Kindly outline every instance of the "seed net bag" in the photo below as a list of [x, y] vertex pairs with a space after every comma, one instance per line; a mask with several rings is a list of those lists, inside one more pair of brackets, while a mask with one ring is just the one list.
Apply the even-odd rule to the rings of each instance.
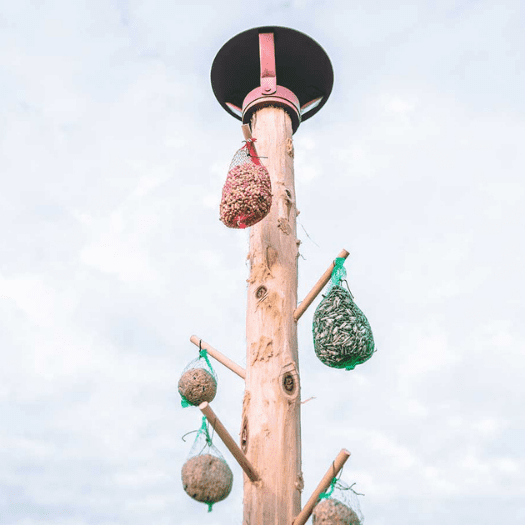
[[355, 483], [350, 486], [341, 480], [334, 478], [328, 490], [320, 495], [319, 500], [314, 509], [312, 515], [313, 525], [362, 525], [365, 520], [361, 511], [358, 495], [363, 495], [354, 491], [353, 487]]
[[208, 504], [208, 512], [211, 512], [213, 504], [223, 500], [230, 494], [233, 482], [233, 474], [221, 453], [213, 444], [209, 433], [207, 420], [204, 416], [193, 445], [188, 457], [182, 468], [181, 477], [184, 490], [192, 499]]
[[211, 402], [214, 398], [216, 394], [218, 380], [217, 375], [210, 362], [206, 350], [199, 345], [199, 357], [191, 361], [185, 368], [179, 380], [178, 387], [179, 394], [181, 395], [181, 403], [182, 407], [197, 406], [206, 401]]
[[256, 139], [249, 139], [243, 147], [237, 151], [231, 163], [222, 192], [222, 197], [220, 205], [220, 219], [227, 227], [244, 229], [255, 224], [264, 218], [270, 211], [272, 200], [272, 194], [270, 177], [267, 169], [260, 162], [255, 150], [254, 143]]
[[375, 346], [371, 327], [365, 315], [356, 305], [350, 292], [342, 287], [342, 281], [346, 276], [344, 265], [345, 258], [337, 258], [332, 273], [330, 286], [327, 294], [316, 309], [313, 319], [313, 337], [315, 353], [320, 360], [328, 366], [336, 368], [354, 369], [357, 365], [365, 362], [371, 357], [375, 350]]

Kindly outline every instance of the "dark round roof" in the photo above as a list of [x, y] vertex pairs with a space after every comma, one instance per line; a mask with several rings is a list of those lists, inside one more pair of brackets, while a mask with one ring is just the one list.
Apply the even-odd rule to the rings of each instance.
[[264, 26], [247, 30], [237, 35], [224, 44], [214, 59], [211, 71], [211, 81], [214, 94], [226, 111], [240, 120], [241, 116], [232, 111], [226, 104], [226, 101], [240, 108], [246, 95], [260, 85], [259, 33], [274, 33], [277, 84], [291, 90], [298, 98], [301, 106], [321, 96], [325, 98], [315, 107], [303, 115], [302, 120], [306, 120], [318, 112], [326, 102], [331, 92], [333, 84], [333, 70], [328, 56], [322, 47], [310, 37], [298, 31], [288, 28], [276, 26]]

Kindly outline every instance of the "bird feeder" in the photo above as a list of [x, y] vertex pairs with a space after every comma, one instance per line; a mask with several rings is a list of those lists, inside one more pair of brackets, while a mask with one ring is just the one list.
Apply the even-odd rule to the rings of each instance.
[[269, 106], [282, 107], [291, 117], [293, 133], [298, 129], [300, 123], [317, 113], [326, 102], [331, 92], [333, 84], [333, 70], [328, 56], [322, 47], [310, 37], [296, 30], [277, 26], [263, 26], [240, 33], [224, 44], [214, 59], [211, 72], [211, 79], [213, 91], [221, 106], [230, 114], [244, 123], [250, 124], [252, 115], [260, 108]]
[[[240, 442], [235, 441], [205, 400], [199, 408], [243, 470], [243, 522], [255, 524], [270, 523], [277, 525], [305, 525], [319, 500], [350, 456], [350, 452], [342, 448], [304, 506], [300, 505], [304, 482], [301, 467], [300, 398], [301, 384], [298, 370], [297, 321], [330, 279], [335, 264], [330, 266], [304, 300], [297, 306], [297, 257], [296, 218], [298, 214], [295, 199], [293, 135], [301, 123], [316, 114], [328, 100], [333, 86], [333, 70], [327, 54], [317, 42], [299, 31], [277, 26], [265, 26], [244, 31], [226, 42], [216, 55], [211, 70], [212, 89], [219, 103], [232, 116], [242, 121], [246, 146], [243, 150], [252, 159], [261, 159], [270, 176], [272, 201], [266, 220], [259, 219], [250, 232], [250, 276], [247, 280], [246, 371], [194, 335], [191, 340], [209, 351], [210, 355], [229, 368], [245, 381]], [[239, 219], [245, 219], [234, 215], [234, 227], [242, 227]], [[348, 252], [344, 249], [338, 257], [347, 258]], [[224, 224], [230, 221], [223, 212]], [[191, 497], [200, 496], [195, 491]]]

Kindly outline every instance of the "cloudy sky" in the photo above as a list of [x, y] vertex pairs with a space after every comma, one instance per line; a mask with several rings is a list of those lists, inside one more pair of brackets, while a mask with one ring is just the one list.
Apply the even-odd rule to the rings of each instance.
[[[200, 426], [200, 411], [181, 408], [176, 386], [182, 369], [197, 353], [189, 338], [195, 333], [244, 366], [247, 231], [228, 230], [217, 218], [220, 195], [231, 157], [242, 144], [241, 125], [217, 104], [208, 78], [215, 53], [233, 36], [252, 27], [274, 24], [298, 29], [320, 42], [331, 58], [335, 76], [333, 93], [323, 109], [294, 135], [296, 181], [301, 245], [299, 297], [303, 297], [342, 247], [352, 252], [346, 264], [352, 294], [372, 325], [378, 349], [372, 359], [351, 372], [329, 369], [315, 357], [310, 333], [315, 302], [299, 322], [302, 399], [314, 396], [302, 409], [304, 503], [335, 455], [345, 446], [352, 454], [342, 476], [362, 493], [361, 506], [367, 525], [517, 524], [525, 522], [525, 428], [524, 229], [525, 169], [525, 7], [522, 1], [347, 1], [187, 2], [147, 0], [0, 1], [0, 524], [7, 525], [240, 525], [242, 521], [242, 471], [219, 440], [215, 441], [236, 476], [232, 493], [209, 514], [181, 489], [180, 470], [192, 445], [180, 436]], [[213, 407], [234, 436], [239, 433], [243, 383], [218, 363], [219, 390]]]

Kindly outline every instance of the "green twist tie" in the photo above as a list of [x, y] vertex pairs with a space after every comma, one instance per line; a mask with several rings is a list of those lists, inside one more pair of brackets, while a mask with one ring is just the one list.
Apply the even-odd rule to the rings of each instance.
[[212, 446], [212, 440], [209, 434], [209, 433], [206, 416], [203, 416], [201, 426], [198, 432], [197, 437], [202, 433], [205, 435], [206, 442], [208, 446]]
[[331, 484], [328, 491], [321, 494], [320, 493], [319, 499], [326, 499], [330, 497], [334, 490], [335, 486], [337, 482], [337, 478], [335, 477], [334, 477], [331, 482]]
[[199, 352], [199, 356], [200, 358], [204, 358], [209, 368], [213, 371], [212, 365], [211, 364], [208, 358], [206, 349], [202, 349], [202, 347]]
[[341, 280], [345, 279], [347, 275], [346, 269], [344, 267], [345, 258], [335, 258], [335, 265], [331, 275], [331, 283], [329, 289], [331, 290], [334, 286], [338, 286], [341, 284]]

